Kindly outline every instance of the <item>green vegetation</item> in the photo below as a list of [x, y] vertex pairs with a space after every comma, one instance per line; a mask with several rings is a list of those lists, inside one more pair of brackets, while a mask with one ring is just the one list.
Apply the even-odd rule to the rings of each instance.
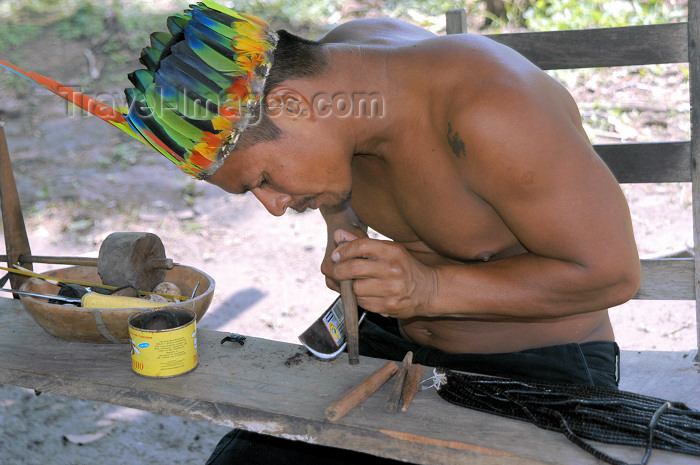
[[663, 23], [681, 19], [687, 14], [684, 6], [673, 5], [667, 0], [589, 0], [585, 1], [573, 0], [535, 0], [523, 15], [530, 30], [550, 30], [577, 29], [601, 27], [616, 27], [630, 25], [650, 24]]
[[[254, 0], [246, 3], [246, 11], [258, 15], [292, 30], [304, 31], [313, 36], [346, 20], [371, 15], [401, 18], [435, 30], [444, 27], [444, 11], [455, 8], [465, 8], [471, 23], [480, 27], [487, 24], [490, 31], [523, 26], [531, 30], [545, 30], [619, 26], [637, 24], [646, 24], [682, 20], [686, 15], [686, 8], [683, 2], [668, 0], [503, 0], [499, 3], [492, 0], [357, 0], [351, 4], [338, 0]], [[26, 42], [39, 40], [43, 26], [53, 25], [64, 40], [87, 40], [100, 44], [104, 53], [118, 53], [125, 49], [138, 50], [146, 44], [151, 31], [164, 29], [164, 18], [175, 10], [185, 8], [189, 2], [185, 0], [143, 2], [134, 0], [0, 0], [0, 53]]]
[[[41, 40], [41, 35], [49, 30], [55, 31], [62, 40], [69, 41], [85, 40], [98, 47], [95, 52], [120, 55], [125, 52], [130, 56], [147, 44], [150, 32], [164, 28], [166, 16], [173, 11], [153, 11], [140, 2], [129, 0], [27, 0], [20, 2], [13, 0], [0, 0], [0, 53], [6, 52], [24, 43]], [[182, 1], [178, 8], [185, 8], [188, 2]], [[124, 61], [117, 56], [115, 61]]]
[[21, 45], [24, 43], [35, 41], [39, 38], [41, 30], [40, 26], [29, 24], [14, 24], [10, 23], [0, 27], [0, 51], [13, 48]]

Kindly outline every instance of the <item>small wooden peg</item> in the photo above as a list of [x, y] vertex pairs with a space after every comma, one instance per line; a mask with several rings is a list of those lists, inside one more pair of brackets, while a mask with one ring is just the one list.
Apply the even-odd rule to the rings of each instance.
[[394, 384], [386, 402], [386, 409], [390, 412], [397, 410], [406, 377], [412, 362], [413, 353], [410, 350], [405, 356], [394, 380]]
[[325, 415], [328, 420], [332, 421], [336, 421], [367, 398], [378, 389], [395, 374], [399, 367], [396, 362], [390, 361], [379, 369], [337, 401], [325, 410]]
[[401, 411], [405, 412], [417, 393], [419, 388], [424, 369], [422, 365], [418, 364], [413, 364], [410, 368], [404, 384], [402, 393], [403, 403]]

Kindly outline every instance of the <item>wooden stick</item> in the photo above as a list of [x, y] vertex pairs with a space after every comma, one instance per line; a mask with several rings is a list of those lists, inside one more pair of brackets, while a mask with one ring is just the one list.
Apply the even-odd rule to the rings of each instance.
[[413, 353], [409, 350], [406, 354], [398, 371], [394, 380], [394, 384], [390, 392], [385, 406], [388, 412], [393, 412], [397, 410], [408, 371], [411, 365]]
[[333, 404], [325, 410], [325, 415], [328, 420], [332, 421], [336, 421], [367, 398], [378, 389], [395, 374], [399, 367], [396, 362], [390, 361], [383, 366]]
[[[346, 333], [345, 337], [349, 363], [351, 365], [359, 364], [359, 328], [357, 304], [356, 296], [353, 289], [353, 280], [343, 280], [340, 284], [340, 289], [341, 299], [343, 306], [345, 331]], [[344, 241], [338, 244], [343, 244], [348, 241]]]
[[404, 384], [402, 393], [403, 403], [401, 411], [405, 412], [417, 393], [420, 385], [421, 380], [424, 370], [422, 365], [418, 364], [413, 364], [410, 368]]
[[[20, 255], [31, 255], [31, 252], [16, 185], [3, 127], [0, 124], [0, 206], [4, 231], [4, 235], [8, 265], [26, 264], [20, 260]], [[22, 276], [10, 275], [10, 281], [12, 289], [18, 289], [26, 278]]]
[[[89, 257], [72, 257], [68, 256], [64, 257], [58, 256], [42, 256], [22, 254], [19, 257], [19, 263], [38, 263], [49, 264], [66, 265], [89, 266], [97, 266], [98, 260], [97, 258]], [[9, 261], [10, 257], [6, 255], [0, 255], [0, 261]]]
[[[19, 257], [19, 263], [32, 263], [53, 264], [64, 265], [87, 266], [98, 267], [98, 258], [90, 257], [56, 256], [43, 256], [22, 254]], [[150, 257], [146, 263], [147, 269], [165, 269], [169, 270], [173, 268], [175, 264], [171, 258], [162, 258]], [[0, 261], [8, 261], [9, 257], [6, 255], [0, 255]]]
[[359, 329], [357, 305], [356, 297], [352, 287], [354, 282], [351, 280], [343, 280], [341, 283], [341, 298], [343, 306], [344, 316], [344, 321], [346, 332], [347, 351], [350, 365], [354, 365], [359, 364]]
[[[356, 296], [353, 289], [353, 280], [342, 280], [340, 284], [340, 292], [344, 315], [344, 322], [346, 333], [345, 338], [347, 346], [347, 351], [350, 365], [354, 365], [359, 364], [359, 328], [357, 304]], [[342, 241], [337, 245], [341, 245], [349, 241]]]

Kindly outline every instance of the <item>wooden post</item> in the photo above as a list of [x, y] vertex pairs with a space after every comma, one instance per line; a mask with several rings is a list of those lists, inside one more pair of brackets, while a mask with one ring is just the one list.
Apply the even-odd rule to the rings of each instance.
[[[8, 148], [2, 124], [0, 124], [0, 209], [2, 213], [2, 219], [8, 267], [19, 264], [32, 270], [32, 264], [20, 262], [19, 257], [23, 255], [30, 256], [31, 252], [12, 167]], [[11, 287], [17, 290], [27, 277], [12, 274], [10, 278]]]
[[452, 34], [467, 33], [467, 12], [463, 9], [453, 9], [446, 12], [446, 34]]
[[695, 278], [695, 296], [696, 308], [697, 348], [699, 352], [695, 360], [700, 362], [700, 165], [700, 110], [698, 106], [700, 102], [700, 53], [698, 49], [700, 38], [700, 6], [697, 1], [688, 1], [688, 42], [690, 90], [691, 118], [691, 148], [693, 224], [694, 250]]

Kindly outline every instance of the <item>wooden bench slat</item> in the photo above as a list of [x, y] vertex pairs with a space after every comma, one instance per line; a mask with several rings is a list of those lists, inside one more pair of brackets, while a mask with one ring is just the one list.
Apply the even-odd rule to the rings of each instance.
[[619, 183], [652, 183], [675, 182], [691, 182], [691, 154], [689, 141], [681, 142], [640, 143], [620, 144], [607, 144], [595, 145], [594, 148], [612, 171]]
[[647, 300], [695, 300], [695, 285], [694, 258], [680, 258], [678, 259], [651, 259], [641, 260], [642, 268], [642, 281], [639, 290], [633, 298]]
[[671, 400], [675, 397], [679, 389], [679, 384], [684, 384], [690, 395], [683, 400], [690, 406], [696, 409], [700, 408], [700, 389], [693, 387], [692, 380], [695, 376], [700, 382], [700, 374], [692, 362], [697, 357], [697, 351], [693, 350], [668, 352], [647, 350], [643, 351], [622, 350], [620, 368], [620, 389], [632, 392], [643, 393], [649, 396]]
[[598, 67], [623, 66], [688, 62], [688, 23], [670, 23], [664, 24], [578, 30], [516, 33], [485, 35], [491, 39], [515, 49], [544, 70]]

